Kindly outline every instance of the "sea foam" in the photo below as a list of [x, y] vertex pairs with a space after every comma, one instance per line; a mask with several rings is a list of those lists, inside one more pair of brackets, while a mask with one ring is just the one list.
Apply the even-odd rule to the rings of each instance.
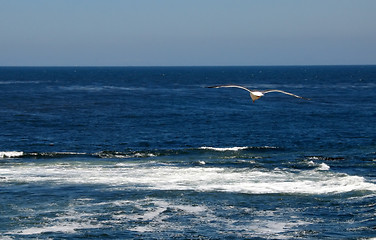
[[252, 146], [244, 146], [226, 147], [213, 147], [203, 146], [198, 149], [204, 150], [221, 151], [219, 152], [228, 151], [238, 151], [250, 149], [276, 149], [279, 147], [269, 146], [258, 146], [260, 147]]
[[0, 152], [0, 158], [11, 158], [20, 157], [24, 155], [24, 152], [14, 151], [3, 151], [5, 152]]
[[56, 165], [47, 167], [43, 166], [14, 167], [1, 174], [9, 182], [22, 182], [37, 183], [46, 182], [58, 184], [86, 184], [89, 178], [91, 184], [107, 185], [114, 188], [148, 189], [159, 190], [183, 190], [205, 192], [228, 192], [254, 194], [285, 193], [312, 194], [334, 194], [355, 191], [376, 191], [376, 184], [368, 181], [363, 177], [328, 171], [328, 165], [322, 165], [317, 168], [310, 170], [291, 171], [284, 169], [276, 169], [270, 170], [254, 168], [236, 169], [217, 167], [209, 167], [205, 165], [198, 165], [191, 167], [181, 167], [170, 165], [124, 162], [114, 168], [107, 166], [85, 164], [78, 166], [73, 164]]
[[204, 150], [222, 151], [236, 151], [248, 149], [250, 147], [222, 147], [224, 148], [218, 147], [208, 147], [205, 146], [198, 148]]

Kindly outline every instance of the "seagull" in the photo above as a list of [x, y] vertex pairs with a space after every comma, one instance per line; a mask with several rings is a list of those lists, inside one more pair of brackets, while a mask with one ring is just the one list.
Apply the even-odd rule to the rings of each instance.
[[311, 100], [307, 98], [306, 98], [287, 92], [280, 90], [275, 89], [269, 90], [260, 91], [256, 90], [251, 90], [245, 87], [238, 85], [219, 85], [217, 86], [210, 86], [207, 88], [239, 88], [245, 90], [249, 92], [253, 102], [255, 102], [255, 101], [263, 96], [264, 96], [264, 94], [272, 92], [277, 92], [292, 96], [298, 98], [307, 100]]

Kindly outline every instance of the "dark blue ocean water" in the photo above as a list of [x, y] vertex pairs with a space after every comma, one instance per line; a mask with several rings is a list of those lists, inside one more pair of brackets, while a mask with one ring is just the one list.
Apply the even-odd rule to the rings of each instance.
[[[0, 239], [250, 239], [369, 239], [376, 236], [376, 66], [301, 66], [297, 67], [192, 67], [36, 68], [0, 67]], [[254, 103], [245, 90], [230, 88], [211, 89], [206, 86], [232, 83], [255, 89], [281, 89], [311, 99], [307, 101], [279, 93], [269, 93]]]

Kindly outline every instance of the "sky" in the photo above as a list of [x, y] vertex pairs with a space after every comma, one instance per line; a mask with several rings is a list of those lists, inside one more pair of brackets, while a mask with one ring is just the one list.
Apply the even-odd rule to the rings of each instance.
[[0, 66], [237, 66], [282, 65], [343, 65], [376, 64], [376, 0], [185, 0], [32, 0], [0, 0]]

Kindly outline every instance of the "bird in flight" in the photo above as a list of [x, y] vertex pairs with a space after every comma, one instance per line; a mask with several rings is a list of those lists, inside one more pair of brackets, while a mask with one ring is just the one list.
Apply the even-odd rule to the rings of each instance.
[[217, 86], [210, 86], [207, 88], [239, 88], [245, 90], [249, 92], [251, 97], [254, 103], [257, 99], [258, 99], [265, 95], [264, 94], [272, 92], [277, 92], [292, 96], [298, 98], [307, 100], [311, 100], [307, 98], [306, 98], [287, 92], [280, 90], [275, 89], [269, 90], [260, 91], [256, 90], [251, 90], [245, 87], [238, 85], [219, 85]]

